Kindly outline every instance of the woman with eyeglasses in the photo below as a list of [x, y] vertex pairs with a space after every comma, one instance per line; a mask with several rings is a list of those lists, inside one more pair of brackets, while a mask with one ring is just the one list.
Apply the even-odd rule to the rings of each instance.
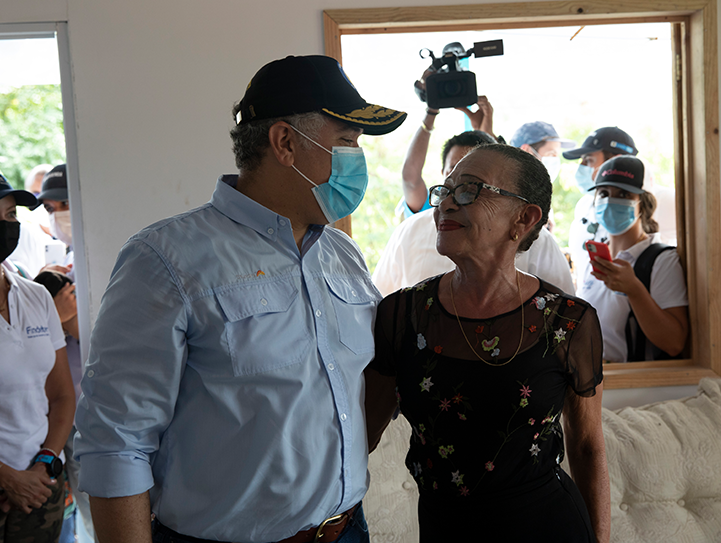
[[[461, 160], [443, 185], [430, 188], [430, 204], [435, 207], [438, 251], [456, 263], [453, 271], [391, 294], [380, 303], [376, 323], [376, 357], [366, 371], [366, 408], [370, 448], [374, 448], [398, 407], [413, 428], [406, 464], [418, 484], [421, 543], [449, 540], [586, 542], [610, 540], [610, 495], [601, 422], [602, 371], [601, 364], [602, 340], [596, 312], [589, 304], [515, 268], [515, 254], [527, 250], [547, 220], [551, 199], [551, 183], [545, 167], [534, 156], [504, 144], [477, 147]], [[559, 466], [567, 451], [573, 481]]]
[[675, 248], [661, 244], [657, 223], [652, 217], [656, 208], [655, 196], [643, 189], [645, 169], [642, 161], [634, 156], [622, 155], [611, 158], [602, 164], [595, 178], [595, 184], [589, 191], [595, 191], [594, 204], [596, 219], [609, 233], [609, 252], [614, 261], [595, 256], [579, 286], [579, 296], [597, 309], [603, 334], [605, 360], [619, 363], [635, 361], [667, 359], [680, 355], [686, 343], [689, 329], [687, 289], [683, 271]]
[[2, 263], [17, 246], [20, 230], [16, 214], [16, 205], [32, 206], [37, 203], [35, 196], [25, 190], [14, 190], [0, 174], [0, 541], [7, 543], [35, 542], [49, 543], [58, 541], [63, 521], [65, 479], [62, 460], [62, 451], [72, 426], [75, 407], [75, 396], [66, 352], [64, 334], [52, 297], [43, 286], [23, 278]]

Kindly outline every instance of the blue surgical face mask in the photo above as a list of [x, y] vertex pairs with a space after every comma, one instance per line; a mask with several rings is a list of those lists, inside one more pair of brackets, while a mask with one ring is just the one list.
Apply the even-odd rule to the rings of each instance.
[[596, 220], [612, 235], [619, 235], [627, 232], [636, 221], [635, 210], [636, 201], [623, 198], [612, 198], [608, 197], [598, 199], [595, 204], [595, 210]]
[[329, 224], [351, 214], [359, 205], [364, 197], [368, 182], [367, 168], [363, 150], [359, 147], [332, 147], [332, 151], [327, 149], [304, 134], [291, 125], [294, 130], [319, 147], [332, 155], [332, 171], [328, 182], [318, 185], [292, 165], [295, 171], [314, 186], [312, 191]]
[[551, 182], [554, 182], [560, 173], [561, 165], [560, 157], [548, 156], [540, 159], [547, 171], [549, 175]]
[[575, 175], [575, 179], [578, 185], [581, 192], [585, 193], [594, 187], [593, 174], [593, 168], [589, 166], [583, 164], [579, 164], [578, 168]]

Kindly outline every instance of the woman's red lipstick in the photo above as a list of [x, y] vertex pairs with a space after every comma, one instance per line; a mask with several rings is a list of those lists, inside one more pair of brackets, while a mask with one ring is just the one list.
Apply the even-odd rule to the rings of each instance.
[[444, 219], [444, 220], [439, 221], [437, 229], [439, 231], [447, 231], [456, 230], [464, 227], [463, 225], [453, 220]]

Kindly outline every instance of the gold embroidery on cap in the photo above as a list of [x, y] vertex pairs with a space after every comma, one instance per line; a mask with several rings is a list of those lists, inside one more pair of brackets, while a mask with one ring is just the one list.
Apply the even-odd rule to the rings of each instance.
[[[405, 112], [401, 112], [393, 110], [381, 108], [377, 106], [369, 106], [360, 110], [356, 110], [348, 114], [338, 114], [323, 107], [322, 111], [337, 118], [361, 124], [372, 125], [377, 125], [381, 126], [390, 124], [394, 122], [399, 118], [405, 115]], [[372, 107], [376, 107], [379, 113], [371, 116], [366, 110]], [[364, 120], [364, 118], [371, 119], [375, 117], [381, 117], [381, 119], [368, 120]], [[357, 112], [361, 112], [364, 114], [356, 116]]]

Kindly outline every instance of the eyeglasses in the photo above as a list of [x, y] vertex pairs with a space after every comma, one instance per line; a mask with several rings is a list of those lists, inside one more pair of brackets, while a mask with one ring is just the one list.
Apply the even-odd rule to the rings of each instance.
[[431, 206], [438, 207], [449, 195], [452, 196], [454, 203], [459, 206], [468, 205], [474, 202], [480, 195], [483, 188], [500, 195], [518, 198], [526, 203], [530, 203], [526, 198], [497, 187], [481, 182], [467, 182], [458, 185], [452, 188], [442, 185], [432, 186], [429, 190], [429, 202]]

